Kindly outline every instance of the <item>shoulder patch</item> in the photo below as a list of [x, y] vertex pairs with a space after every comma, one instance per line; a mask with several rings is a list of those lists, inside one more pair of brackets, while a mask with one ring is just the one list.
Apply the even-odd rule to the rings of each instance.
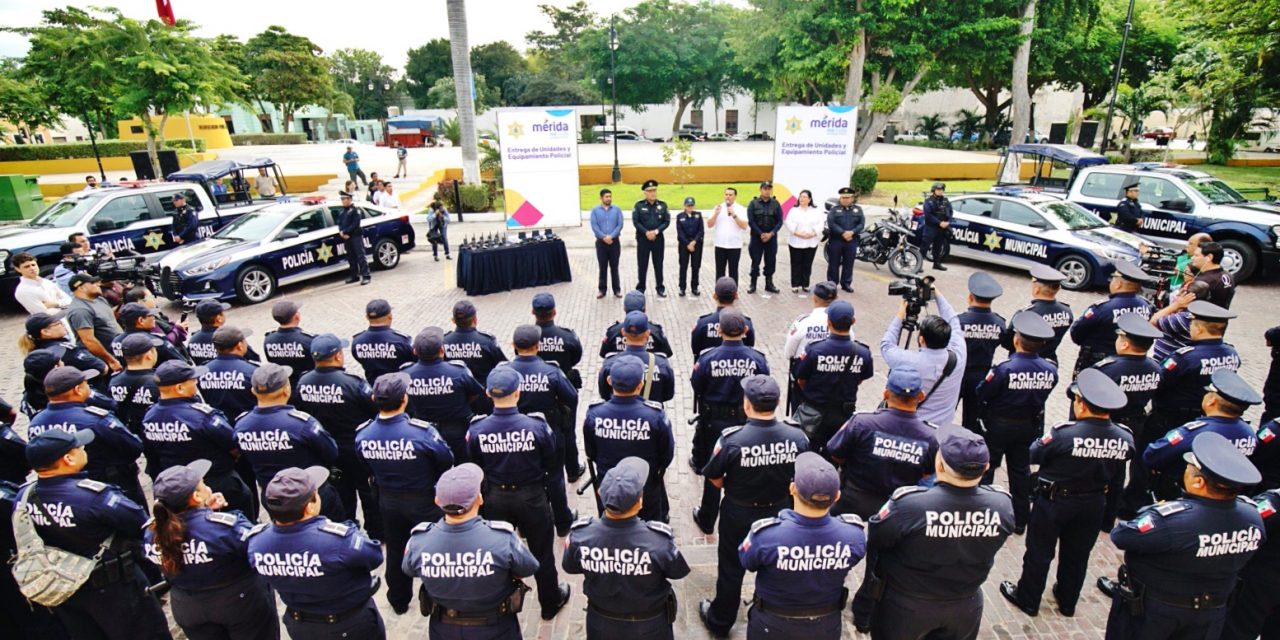
[[926, 491], [927, 489], [923, 487], [913, 485], [911, 486], [906, 486], [900, 487], [893, 492], [890, 499], [892, 500], [896, 500], [913, 493]]
[[664, 409], [663, 405], [659, 402], [651, 400], [643, 400], [643, 404], [651, 408], [661, 411], [665, 410]]
[[410, 418], [408, 422], [411, 425], [419, 428], [426, 429], [432, 428], [435, 426], [433, 424], [427, 421], [422, 420], [415, 418]]
[[997, 484], [992, 484], [990, 485], [985, 485], [986, 489], [1000, 493], [1006, 496], [1012, 497], [1010, 492], [1004, 486]]
[[1238, 500], [1251, 507], [1256, 508], [1258, 507], [1258, 503], [1251, 498], [1243, 495], [1239, 495]]
[[365, 421], [356, 427], [355, 431], [359, 431], [363, 429], [372, 423], [374, 419], [370, 419]]
[[228, 526], [234, 526], [238, 520], [235, 514], [219, 512], [211, 512], [205, 517], [208, 521]]
[[757, 520], [750, 526], [750, 533], [754, 534], [764, 529], [781, 523], [781, 519], [774, 517], [770, 517]]
[[1188, 506], [1182, 500], [1173, 500], [1153, 505], [1153, 509], [1162, 516], [1166, 517], [1188, 509]]
[[297, 419], [305, 422], [310, 420], [313, 417], [308, 413], [300, 410], [294, 409], [289, 412], [289, 415]]
[[836, 517], [842, 522], [856, 526], [861, 528], [865, 528], [865, 523], [861, 517], [856, 514], [848, 513]]
[[515, 534], [515, 527], [509, 522], [497, 520], [485, 520], [486, 523], [491, 529]]
[[470, 424], [474, 424], [490, 416], [486, 414], [479, 414], [473, 416], [470, 420]]
[[737, 425], [724, 429], [721, 433], [721, 439], [725, 438], [740, 431], [744, 428], [744, 425]]
[[1056, 430], [1062, 428], [1068, 427], [1073, 425], [1076, 423], [1068, 420], [1055, 424], [1051, 428], [1052, 430]]
[[83, 408], [86, 412], [102, 417], [110, 415], [110, 412], [98, 406], [87, 405]]
[[431, 529], [435, 524], [435, 522], [422, 522], [417, 525], [411, 529], [411, 534], [425, 532]]
[[321, 531], [342, 537], [344, 537], [350, 532], [351, 528], [350, 526], [342, 523], [332, 522], [327, 522], [320, 527]]
[[1178, 354], [1184, 354], [1189, 352], [1194, 349], [1194, 345], [1189, 345], [1178, 349], [1173, 353]]
[[584, 527], [590, 524], [594, 519], [593, 517], [589, 516], [582, 516], [576, 520], [570, 525], [570, 529], [576, 529]]
[[254, 535], [255, 535], [266, 529], [268, 525], [266, 522], [255, 525], [245, 532], [246, 533], [242, 536], [242, 540], [246, 540]]
[[193, 402], [192, 407], [201, 412], [207, 415], [212, 414], [215, 409], [211, 406], [207, 404], [202, 402], [194, 403]]
[[616, 356], [621, 355], [622, 352], [618, 351], [614, 351], [606, 355], [604, 360], [607, 361]]
[[95, 492], [100, 493], [106, 489], [108, 485], [102, 482], [90, 479], [84, 479], [77, 483], [78, 487], [90, 490]]
[[674, 538], [674, 534], [672, 528], [667, 524], [657, 521], [647, 521], [646, 523], [649, 528], [669, 538]]
[[600, 399], [589, 403], [588, 407], [596, 407], [604, 404], [607, 403], [607, 400]]
[[1109, 356], [1094, 364], [1094, 367], [1100, 367], [1114, 363], [1117, 360], [1113, 357]]
[[1206, 422], [1197, 420], [1182, 425], [1182, 427], [1189, 431], [1196, 430], [1203, 427], [1207, 424]]
[[705, 348], [699, 352], [698, 357], [699, 358], [703, 355], [704, 355], [716, 348], [717, 347], [708, 347], [706, 348]]

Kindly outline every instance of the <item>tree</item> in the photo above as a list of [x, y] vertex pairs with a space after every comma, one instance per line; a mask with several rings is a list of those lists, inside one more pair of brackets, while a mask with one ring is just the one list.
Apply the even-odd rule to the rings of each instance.
[[361, 49], [338, 49], [329, 56], [329, 70], [337, 88], [352, 98], [352, 109], [357, 119], [378, 119], [386, 117], [388, 107], [396, 91], [385, 89], [380, 85], [389, 83], [394, 70], [383, 62], [382, 58], [377, 52]]
[[585, 0], [578, 0], [573, 4], [562, 9], [548, 4], [539, 5], [539, 9], [552, 24], [551, 31], [534, 30], [526, 33], [526, 41], [532, 46], [533, 56], [540, 64], [542, 70], [561, 78], [577, 79], [583, 77], [583, 58], [574, 50], [588, 33], [598, 28], [600, 24], [598, 16], [590, 10]]
[[458, 117], [461, 134], [464, 182], [477, 185], [481, 179], [479, 167], [475, 121], [475, 107], [473, 103], [472, 92], [474, 86], [469, 53], [465, 0], [446, 0], [451, 57]]
[[0, 133], [4, 124], [26, 128], [29, 132], [41, 126], [54, 126], [60, 121], [57, 111], [44, 95], [40, 84], [24, 76], [18, 61], [6, 59], [0, 61], [0, 122]]
[[1125, 132], [1124, 147], [1124, 156], [1126, 163], [1130, 160], [1132, 153], [1132, 140], [1142, 122], [1151, 114], [1158, 111], [1168, 114], [1169, 102], [1159, 87], [1151, 83], [1135, 88], [1123, 83], [1118, 87], [1115, 105], [1116, 112], [1124, 119], [1122, 128]]
[[507, 103], [512, 106], [542, 106], [592, 104], [600, 103], [600, 95], [594, 87], [581, 81], [576, 81], [562, 78], [550, 73], [523, 73], [510, 78], [504, 85], [503, 90]]
[[[428, 93], [428, 100], [426, 106], [431, 108], [450, 109], [457, 108], [457, 98], [453, 78], [449, 76], [438, 79]], [[491, 106], [497, 104], [499, 100], [499, 94], [497, 90], [488, 86], [486, 78], [482, 75], [473, 73], [473, 77], [475, 89], [474, 103], [477, 113], [483, 113]]]
[[497, 92], [497, 99], [493, 104], [509, 105], [511, 102], [505, 91], [506, 83], [512, 78], [528, 71], [528, 62], [506, 41], [499, 41], [474, 47], [471, 51], [471, 59], [474, 72], [485, 77], [489, 86]]
[[427, 94], [436, 81], [442, 77], [451, 76], [451, 52], [449, 40], [438, 38], [428, 41], [425, 45], [409, 50], [405, 70], [408, 92], [417, 105], [429, 105]]
[[329, 128], [334, 116], [339, 113], [354, 117], [354, 100], [351, 95], [335, 86], [331, 86], [331, 90], [316, 104], [325, 109], [326, 113], [323, 127], [324, 133], [323, 138], [328, 139]]
[[943, 131], [947, 125], [946, 121], [938, 114], [920, 116], [915, 132], [924, 135], [930, 140], [940, 140], [944, 138]]
[[283, 27], [274, 24], [247, 41], [245, 49], [246, 63], [255, 92], [264, 100], [273, 104], [281, 111], [285, 133], [290, 130], [295, 111], [306, 105], [318, 103], [327, 97], [333, 86], [333, 80], [330, 75], [328, 61], [321, 55], [322, 50], [306, 37], [291, 34]]

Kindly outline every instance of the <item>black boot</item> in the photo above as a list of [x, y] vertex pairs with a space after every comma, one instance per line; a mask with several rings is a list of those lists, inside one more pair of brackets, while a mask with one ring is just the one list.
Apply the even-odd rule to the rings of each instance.
[[780, 293], [779, 289], [775, 286], [771, 278], [766, 277], [766, 281], [765, 290], [770, 293]]
[[750, 284], [748, 289], [748, 293], [754, 294], [757, 289], [757, 278], [752, 277], [750, 281]]

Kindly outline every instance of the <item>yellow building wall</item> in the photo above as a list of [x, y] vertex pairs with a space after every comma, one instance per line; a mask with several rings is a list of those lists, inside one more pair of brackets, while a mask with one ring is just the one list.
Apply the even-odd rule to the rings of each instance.
[[[193, 114], [189, 116], [190, 128], [188, 130], [188, 118], [184, 115], [171, 116], [166, 122], [163, 133], [166, 140], [195, 138], [205, 140], [207, 149], [231, 148], [233, 145], [223, 117], [203, 114]], [[146, 140], [146, 133], [140, 118], [118, 121], [119, 138], [123, 140]]]

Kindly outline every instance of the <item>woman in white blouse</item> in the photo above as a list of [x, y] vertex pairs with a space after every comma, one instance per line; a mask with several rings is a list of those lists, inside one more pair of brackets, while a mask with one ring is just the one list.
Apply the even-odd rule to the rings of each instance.
[[808, 189], [799, 192], [797, 204], [788, 213], [785, 224], [789, 232], [788, 242], [791, 270], [791, 287], [793, 292], [809, 291], [812, 266], [826, 220], [825, 213], [813, 205], [812, 194]]

